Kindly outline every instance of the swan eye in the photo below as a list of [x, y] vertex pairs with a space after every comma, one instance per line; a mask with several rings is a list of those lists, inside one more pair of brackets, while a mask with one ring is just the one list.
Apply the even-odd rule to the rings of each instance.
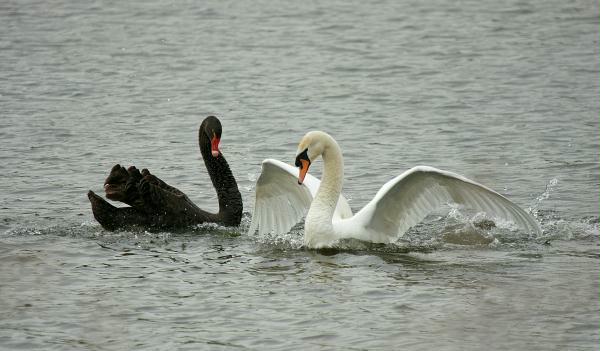
[[299, 185], [303, 184], [304, 179], [307, 173], [311, 163], [307, 153], [309, 149], [305, 149], [304, 151], [297, 155], [295, 163], [296, 166], [299, 167], [298, 183]]
[[308, 149], [307, 147], [304, 151], [297, 155], [295, 162], [296, 167], [299, 167], [301, 170], [303, 167], [303, 160], [306, 161], [306, 162], [309, 166], [311, 162], [308, 156], [307, 151], [308, 153]]

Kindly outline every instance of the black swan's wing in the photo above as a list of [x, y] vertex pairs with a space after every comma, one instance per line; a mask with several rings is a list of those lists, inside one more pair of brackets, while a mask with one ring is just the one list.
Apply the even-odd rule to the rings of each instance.
[[215, 215], [202, 210], [195, 205], [185, 194], [178, 189], [169, 185], [145, 169], [140, 172], [133, 165], [127, 169], [115, 164], [105, 182], [105, 190], [107, 198], [127, 204], [131, 207], [115, 207], [92, 192], [88, 193], [88, 197], [91, 203], [94, 216], [103, 227], [110, 230], [136, 226], [154, 228], [165, 228], [182, 227], [214, 220]]

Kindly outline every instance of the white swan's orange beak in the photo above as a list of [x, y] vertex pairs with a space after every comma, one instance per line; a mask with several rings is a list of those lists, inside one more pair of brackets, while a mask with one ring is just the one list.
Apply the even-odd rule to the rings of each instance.
[[310, 163], [308, 160], [304, 159], [300, 159], [299, 171], [298, 184], [302, 184], [307, 173], [310, 165]]
[[300, 153], [298, 153], [296, 157], [295, 164], [299, 169], [298, 184], [302, 186], [302, 184], [310, 166], [311, 162], [308, 156], [308, 148], [305, 149], [305, 150]]
[[211, 139], [211, 153], [213, 157], [217, 157], [219, 156], [219, 152], [218, 147], [220, 140], [213, 131], [213, 135]]

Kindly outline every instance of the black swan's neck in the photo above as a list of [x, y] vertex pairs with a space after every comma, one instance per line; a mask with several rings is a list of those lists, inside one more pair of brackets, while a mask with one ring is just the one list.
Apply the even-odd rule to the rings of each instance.
[[211, 145], [210, 140], [201, 128], [199, 134], [199, 143], [202, 156], [206, 167], [214, 187], [217, 193], [219, 205], [219, 212], [217, 215], [218, 221], [225, 225], [239, 225], [241, 219], [243, 207], [242, 198], [235, 179], [226, 160], [220, 151], [218, 157], [211, 156]]

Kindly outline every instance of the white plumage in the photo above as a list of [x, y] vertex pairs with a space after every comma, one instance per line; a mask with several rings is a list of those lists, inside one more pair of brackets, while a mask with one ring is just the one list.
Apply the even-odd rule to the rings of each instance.
[[536, 235], [542, 233], [539, 225], [533, 217], [505, 197], [485, 186], [457, 174], [425, 166], [417, 166], [405, 172], [383, 185], [372, 200], [354, 216], [346, 200], [341, 194], [343, 175], [343, 161], [340, 148], [333, 138], [324, 132], [308, 132], [299, 144], [298, 155], [305, 150], [311, 163], [321, 154], [324, 162], [324, 170], [322, 182], [307, 173], [302, 185], [298, 185], [299, 169], [276, 160], [268, 159], [263, 161], [261, 175], [257, 181], [255, 207], [249, 232], [282, 234], [287, 232], [304, 217], [307, 211], [304, 240], [307, 247], [318, 248], [334, 246], [339, 239], [350, 238], [381, 243], [393, 242], [403, 235], [407, 230], [421, 221], [430, 213], [446, 203], [454, 203], [483, 212], [492, 217], [511, 221], [521, 228]]
[[[320, 185], [320, 181], [311, 175], [307, 175], [302, 185], [297, 182], [299, 172], [297, 168], [283, 162], [272, 159], [267, 159], [262, 162], [262, 170], [256, 184], [254, 210], [250, 227], [248, 233], [254, 233], [258, 230], [260, 236], [269, 233], [281, 234], [286, 233], [304, 217]], [[336, 209], [333, 219], [349, 218], [353, 215], [346, 199], [340, 194]]]

